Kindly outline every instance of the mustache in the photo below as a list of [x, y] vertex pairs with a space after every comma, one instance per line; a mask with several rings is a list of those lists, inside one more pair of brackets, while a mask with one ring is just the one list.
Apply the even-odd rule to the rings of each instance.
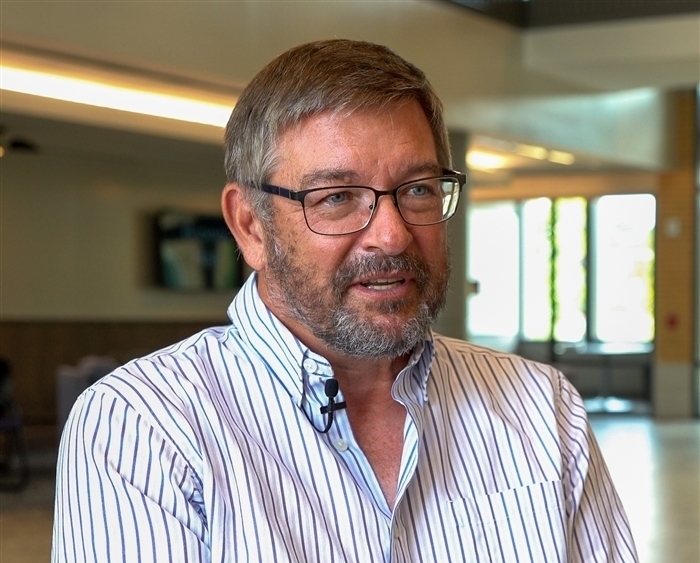
[[359, 277], [374, 275], [378, 276], [383, 273], [398, 271], [410, 272], [420, 290], [428, 283], [430, 275], [427, 263], [417, 257], [404, 253], [399, 255], [393, 256], [374, 254], [357, 255], [350, 257], [340, 265], [333, 279], [333, 289], [340, 298], [348, 287]]

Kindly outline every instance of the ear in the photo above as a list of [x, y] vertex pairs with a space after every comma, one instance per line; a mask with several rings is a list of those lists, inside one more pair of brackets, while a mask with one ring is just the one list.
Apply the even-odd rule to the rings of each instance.
[[259, 221], [253, 213], [245, 198], [240, 185], [233, 183], [228, 183], [222, 193], [222, 209], [224, 218], [242, 253], [245, 260], [254, 270], [259, 271], [263, 269], [265, 264], [265, 257], [263, 233], [264, 231]]

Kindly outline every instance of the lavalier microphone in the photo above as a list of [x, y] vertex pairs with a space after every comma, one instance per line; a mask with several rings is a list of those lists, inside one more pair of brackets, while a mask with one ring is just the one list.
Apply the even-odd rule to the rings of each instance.
[[336, 403], [335, 398], [339, 391], [338, 381], [334, 378], [329, 378], [324, 385], [324, 391], [329, 401], [328, 405], [321, 407], [320, 412], [328, 416], [324, 430], [320, 433], [327, 433], [330, 429], [334, 420], [334, 411], [346, 408], [346, 402], [344, 401]]

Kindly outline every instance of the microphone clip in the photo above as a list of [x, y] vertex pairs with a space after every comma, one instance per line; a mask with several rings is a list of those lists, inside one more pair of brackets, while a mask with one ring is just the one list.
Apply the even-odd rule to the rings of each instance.
[[341, 410], [346, 408], [346, 402], [344, 401], [336, 403], [335, 400], [339, 390], [338, 381], [334, 378], [330, 378], [325, 382], [324, 391], [329, 401], [328, 405], [321, 407], [320, 412], [328, 415], [327, 421], [325, 427], [320, 433], [327, 433], [330, 429], [334, 420], [334, 412], [337, 410]]

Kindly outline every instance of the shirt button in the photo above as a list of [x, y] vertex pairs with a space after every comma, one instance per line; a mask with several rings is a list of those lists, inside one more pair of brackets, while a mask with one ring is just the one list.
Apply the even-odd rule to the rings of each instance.
[[343, 439], [338, 439], [334, 441], [334, 445], [337, 450], [341, 452], [344, 452], [348, 450], [349, 446], [347, 442]]
[[305, 359], [302, 365], [304, 369], [308, 372], [313, 372], [315, 371], [317, 367], [317, 362], [312, 359]]

